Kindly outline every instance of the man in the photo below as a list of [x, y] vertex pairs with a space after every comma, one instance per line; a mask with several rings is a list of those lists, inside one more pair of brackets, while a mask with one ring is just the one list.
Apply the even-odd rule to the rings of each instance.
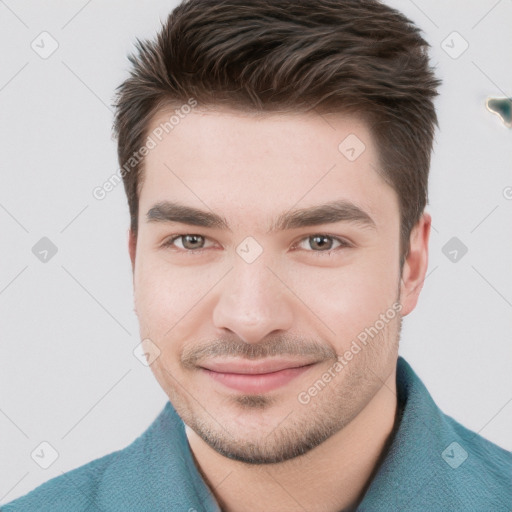
[[155, 376], [171, 400], [149, 429], [130, 446], [54, 479], [3, 508], [7, 512], [22, 510], [177, 511], [370, 511], [511, 510], [511, 455], [441, 412], [407, 362], [397, 356], [402, 318], [415, 308], [427, 269], [431, 216], [425, 212], [430, 155], [437, 120], [433, 102], [439, 82], [428, 65], [427, 45], [416, 27], [400, 13], [374, 0], [271, 1], [267, 0], [190, 0], [175, 9], [154, 41], [139, 43], [130, 77], [119, 88], [115, 123], [121, 169], [131, 215], [129, 251], [133, 269], [135, 304], [144, 348]]

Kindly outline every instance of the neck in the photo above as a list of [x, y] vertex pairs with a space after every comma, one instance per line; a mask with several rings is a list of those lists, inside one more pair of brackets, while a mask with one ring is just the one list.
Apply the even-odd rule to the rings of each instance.
[[366, 491], [381, 461], [392, 435], [397, 408], [396, 387], [396, 371], [393, 371], [381, 388], [363, 410], [344, 428], [307, 454], [279, 464], [252, 465], [229, 459], [219, 454], [208, 445], [191, 429], [187, 428], [187, 437], [199, 470], [224, 512], [261, 512], [272, 510], [283, 512], [295, 512], [300, 509], [315, 512], [334, 512], [354, 510]]

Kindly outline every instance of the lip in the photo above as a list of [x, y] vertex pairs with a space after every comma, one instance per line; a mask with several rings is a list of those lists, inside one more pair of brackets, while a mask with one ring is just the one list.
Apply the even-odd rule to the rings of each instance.
[[274, 358], [258, 361], [236, 359], [224, 360], [212, 360], [201, 366], [201, 370], [212, 379], [231, 389], [244, 393], [257, 394], [265, 393], [284, 386], [300, 375], [308, 371], [317, 361], [297, 361]]

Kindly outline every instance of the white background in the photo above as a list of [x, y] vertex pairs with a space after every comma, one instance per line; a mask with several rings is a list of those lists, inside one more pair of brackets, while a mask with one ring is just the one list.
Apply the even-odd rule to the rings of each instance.
[[[43, 2], [0, 0], [0, 122], [1, 158], [0, 219], [1, 237], [0, 296], [0, 503], [5, 503], [53, 477], [131, 443], [151, 423], [167, 401], [151, 373], [131, 353], [139, 341], [137, 319], [133, 312], [131, 271], [126, 245], [129, 216], [124, 190], [121, 185], [99, 202], [91, 193], [117, 170], [116, 147], [111, 135], [113, 94], [129, 68], [126, 54], [132, 51], [135, 38], [152, 37], [176, 1], [51, 1]], [[438, 406], [461, 423], [507, 449], [512, 449], [511, 329], [512, 325], [512, 200], [505, 198], [512, 185], [512, 132], [484, 107], [487, 96], [512, 96], [512, 69], [510, 65], [512, 0], [458, 1], [396, 0], [390, 2], [418, 24], [431, 44], [432, 62], [444, 83], [436, 101], [440, 123], [432, 162], [429, 211], [433, 217], [429, 273], [417, 309], [404, 320], [401, 352], [427, 386]], [[44, 471], [32, 460], [31, 452], [45, 440], [60, 454], [54, 464]], [[42, 31], [48, 31], [59, 44], [56, 53], [43, 60], [30, 46]], [[31, 248], [45, 235], [59, 248], [57, 254], [47, 263], [39, 262]], [[442, 253], [442, 246], [455, 235], [468, 247], [468, 253], [455, 264]], [[470, 46], [455, 60], [441, 46], [446, 39], [455, 53], [463, 47], [452, 31], [457, 31]]]

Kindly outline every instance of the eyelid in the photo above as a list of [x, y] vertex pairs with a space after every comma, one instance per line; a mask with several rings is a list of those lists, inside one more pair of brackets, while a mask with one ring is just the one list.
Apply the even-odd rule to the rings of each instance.
[[295, 249], [300, 243], [309, 239], [316, 236], [321, 236], [332, 239], [334, 241], [339, 242], [339, 246], [331, 249], [320, 251], [309, 250], [305, 251], [317, 254], [327, 254], [331, 253], [340, 249], [354, 247], [354, 244], [346, 238], [328, 234], [328, 233], [319, 232], [313, 234], [304, 236], [297, 242], [293, 244], [292, 249]]
[[[208, 237], [199, 233], [195, 233], [189, 232], [191, 233], [185, 233], [173, 235], [165, 239], [161, 246], [163, 248], [169, 247], [174, 248], [174, 242], [178, 239], [183, 238], [190, 235], [201, 237], [206, 241], [210, 240]], [[199, 253], [208, 248], [209, 247], [205, 247], [198, 249], [194, 250], [188, 249], [183, 249], [178, 247], [177, 250], [184, 253]]]

